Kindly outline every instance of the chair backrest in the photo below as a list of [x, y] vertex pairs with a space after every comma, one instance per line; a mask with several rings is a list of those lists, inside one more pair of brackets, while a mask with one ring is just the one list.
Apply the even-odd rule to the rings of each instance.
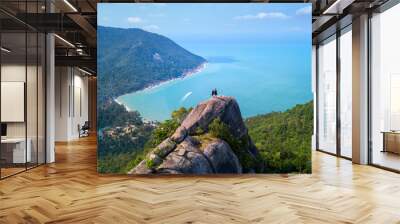
[[83, 124], [82, 128], [86, 128], [89, 129], [90, 128], [90, 124], [89, 121], [85, 121], [84, 126]]

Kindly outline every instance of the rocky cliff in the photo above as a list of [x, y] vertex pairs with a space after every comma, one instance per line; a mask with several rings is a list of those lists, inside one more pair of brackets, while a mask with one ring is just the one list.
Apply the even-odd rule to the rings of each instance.
[[233, 97], [219, 96], [215, 96], [210, 99], [197, 105], [186, 117], [182, 122], [173, 135], [166, 139], [156, 147], [147, 155], [145, 159], [129, 172], [129, 174], [160, 174], [164, 173], [177, 174], [200, 174], [223, 173], [240, 173], [259, 172], [263, 169], [263, 165], [259, 159], [259, 153], [248, 134], [248, 131], [243, 121], [237, 101]]

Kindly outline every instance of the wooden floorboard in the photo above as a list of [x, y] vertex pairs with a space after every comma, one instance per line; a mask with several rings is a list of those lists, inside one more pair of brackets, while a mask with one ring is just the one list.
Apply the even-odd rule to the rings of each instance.
[[400, 223], [400, 175], [369, 166], [352, 165], [350, 161], [313, 151], [313, 175], [270, 175], [227, 177], [159, 177], [155, 178], [120, 176], [99, 176], [96, 171], [96, 139], [91, 137], [66, 144], [56, 144], [56, 163], [39, 167], [21, 174], [0, 181], [0, 223], [175, 223], [374, 223]]

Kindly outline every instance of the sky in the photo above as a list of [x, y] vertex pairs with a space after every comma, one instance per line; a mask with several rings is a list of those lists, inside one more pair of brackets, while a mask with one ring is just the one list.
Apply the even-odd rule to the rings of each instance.
[[202, 3], [109, 3], [100, 3], [98, 6], [98, 25], [111, 27], [128, 28], [138, 28], [163, 35], [174, 40], [209, 40], [209, 39], [225, 41], [248, 40], [257, 40], [294, 41], [311, 41], [311, 3], [227, 3], [222, 4]]

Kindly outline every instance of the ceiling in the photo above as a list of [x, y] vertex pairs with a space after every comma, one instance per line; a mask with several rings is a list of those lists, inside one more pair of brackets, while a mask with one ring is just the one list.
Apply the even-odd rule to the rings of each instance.
[[[27, 44], [27, 52], [25, 52], [25, 32], [27, 31], [28, 43], [38, 33], [51, 32], [56, 34], [55, 43], [56, 65], [77, 66], [96, 75], [96, 56], [97, 58], [96, 47], [97, 7], [97, 0], [5, 0], [1, 0], [0, 5], [0, 21], [2, 33], [3, 45], [13, 50], [8, 55], [8, 59], [16, 58], [20, 55], [27, 55], [27, 58], [32, 58], [37, 48], [32, 44]], [[35, 33], [35, 35], [30, 35], [30, 33]]]

